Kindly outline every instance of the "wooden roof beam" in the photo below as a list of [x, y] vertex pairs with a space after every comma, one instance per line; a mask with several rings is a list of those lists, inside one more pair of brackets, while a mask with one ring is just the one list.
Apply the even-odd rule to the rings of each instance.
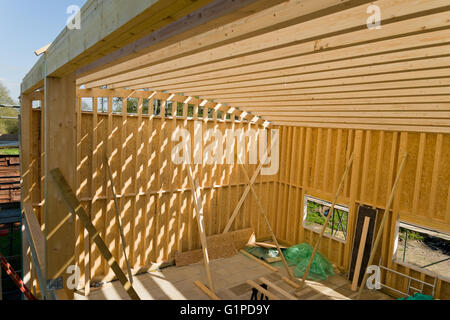
[[[128, 60], [106, 69], [100, 71], [85, 75], [86, 70], [80, 69], [78, 84], [85, 84], [126, 72], [135, 71], [143, 67], [160, 63], [197, 52], [200, 53], [205, 50], [225, 45], [229, 46], [238, 41], [246, 41], [247, 38], [262, 34], [309, 19], [315, 18], [368, 2], [364, 0], [351, 1], [347, 0], [322, 0], [286, 1], [272, 8], [268, 8], [281, 1], [264, 1], [265, 6], [255, 11], [256, 13], [244, 19], [239, 20], [203, 33], [199, 32], [196, 35], [182, 41], [177, 42], [164, 48], [153, 50], [146, 54]], [[239, 1], [234, 1], [236, 6]]]
[[216, 110], [228, 113], [234, 112], [238, 116], [250, 122], [263, 126], [267, 128], [271, 128], [271, 124], [264, 119], [258, 118], [258, 121], [255, 121], [255, 116], [243, 110], [237, 109], [233, 107], [210, 101], [206, 99], [169, 93], [165, 93], [153, 91], [132, 90], [120, 89], [77, 89], [77, 97], [121, 97], [134, 98], [153, 99], [177, 102], [178, 103], [186, 103]]
[[[149, 87], [174, 90], [186, 87], [209, 86], [223, 84], [236, 84], [241, 82], [270, 80], [274, 82], [278, 79], [302, 74], [307, 75], [321, 70], [328, 71], [339, 70], [348, 68], [376, 66], [385, 63], [401, 62], [402, 61], [427, 59], [428, 56], [438, 56], [450, 52], [450, 42], [447, 35], [450, 31], [450, 23], [447, 29], [423, 34], [352, 46], [340, 49], [323, 51], [289, 58], [284, 58], [274, 61], [268, 61], [263, 64], [255, 64], [245, 67], [241, 66], [224, 70], [213, 70], [209, 73], [191, 74], [172, 78], [178, 72], [170, 72], [165, 74], [121, 82], [108, 85], [112, 88], [130, 87], [139, 89]], [[277, 53], [268, 53], [267, 59]]]
[[[79, 83], [92, 87], [135, 79], [153, 74], [165, 73], [186, 68], [196, 68], [198, 73], [203, 69], [210, 71], [208, 64], [216, 62], [224, 64], [222, 68], [230, 68], [239, 65], [229, 64], [230, 60], [241, 56], [244, 59], [257, 52], [267, 60], [268, 52], [277, 48], [287, 47], [297, 43], [318, 40], [329, 35], [343, 34], [358, 30], [373, 31], [367, 29], [366, 23], [367, 15], [366, 11], [367, 7], [364, 5], [326, 16], [322, 18], [291, 26], [216, 48], [147, 67], [143, 67], [138, 70], [123, 73], [92, 82], [88, 79], [84, 78], [79, 79]], [[419, 16], [448, 11], [450, 7], [446, 0], [423, 0], [415, 6], [411, 6], [410, 2], [406, 0], [399, 1], [391, 0], [380, 0], [376, 3], [382, 7], [384, 15], [392, 18], [383, 20], [385, 25], [402, 20], [407, 20]], [[331, 26], [329, 32], [325, 36], [323, 25]], [[322, 46], [320, 42], [316, 44], [316, 50], [320, 50]], [[275, 56], [280, 59], [280, 55], [270, 55], [273, 60]], [[146, 65], [143, 60], [141, 66]], [[356, 39], [352, 39], [353, 44]]]
[[[146, 35], [151, 28], [159, 29], [212, 2], [214, 0], [198, 0], [193, 2], [189, 0], [151, 0], [147, 1], [135, 0], [122, 0], [112, 1], [90, 0], [81, 8], [81, 29], [70, 30], [66, 28], [61, 32], [48, 49], [46, 60], [47, 75], [54, 77], [61, 77], [77, 70], [81, 67], [97, 60], [102, 56], [116, 51], [118, 47], [122, 47], [139, 39]], [[42, 56], [25, 77], [22, 82], [22, 93], [30, 93], [42, 85], [44, 76], [43, 72], [44, 58]]]
[[[288, 0], [243, 0], [239, 1], [231, 0], [215, 0], [204, 7], [187, 15], [182, 18], [131, 43], [126, 46], [95, 61], [81, 68], [77, 71], [77, 75], [85, 77], [91, 74], [100, 72], [106, 69], [110, 72], [120, 67], [124, 67], [132, 65], [133, 59], [138, 59], [142, 56], [162, 48], [167, 48], [170, 57], [171, 50], [169, 46], [176, 46], [176, 43], [184, 39], [195, 36], [208, 30], [234, 21], [248, 16], [254, 13]], [[176, 51], [178, 55], [183, 53], [182, 49], [178, 47]], [[197, 47], [189, 46], [188, 51], [197, 50]], [[230, 37], [225, 37], [224, 40], [230, 40]]]

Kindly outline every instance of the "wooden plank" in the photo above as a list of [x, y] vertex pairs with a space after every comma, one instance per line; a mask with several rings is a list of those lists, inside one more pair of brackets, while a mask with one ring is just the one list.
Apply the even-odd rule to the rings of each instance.
[[[20, 98], [21, 109], [20, 122], [20, 158], [21, 162], [20, 169], [21, 177], [22, 181], [21, 186], [21, 202], [30, 201], [32, 200], [29, 193], [29, 187], [32, 180], [30, 168], [30, 159], [32, 135], [31, 133], [32, 123], [32, 96], [23, 93]], [[32, 279], [30, 251], [25, 232], [22, 232], [22, 250], [23, 272], [24, 275], [23, 280], [27, 287], [32, 287]], [[22, 208], [22, 215], [23, 213], [24, 208]], [[43, 188], [41, 188], [41, 192], [43, 192]], [[22, 231], [24, 228], [22, 225]]]
[[[250, 229], [245, 229], [207, 237], [208, 252], [210, 260], [214, 260], [234, 256], [237, 251], [253, 243], [255, 238], [253, 229], [249, 228]], [[188, 265], [201, 261], [203, 257], [203, 253], [201, 249], [183, 252], [177, 252], [175, 259], [177, 267]]]
[[235, 219], [239, 212], [239, 211], [247, 196], [251, 190], [251, 188], [260, 172], [270, 153], [274, 145], [272, 141], [270, 148], [271, 149], [267, 149], [262, 160], [261, 160], [259, 165], [246, 188], [240, 199], [229, 220], [225, 228], [223, 233], [227, 233], [230, 229]]
[[[374, 239], [378, 214], [378, 210], [365, 206], [361, 205], [358, 207], [358, 211], [355, 224], [355, 228], [351, 252], [351, 258], [349, 270], [348, 274], [348, 278], [351, 282], [353, 280], [355, 275], [359, 250], [363, 234], [362, 233], [365, 221], [365, 218], [369, 218], [370, 220], [368, 232], [363, 250], [363, 254], [361, 262], [361, 266], [360, 270], [365, 270], [368, 261], [370, 256], [370, 253]], [[358, 275], [358, 280], [357, 285], [360, 285], [363, 275], [359, 270]]]
[[[442, 30], [437, 27], [447, 24], [443, 21], [445, 13], [441, 13], [431, 16], [419, 17], [386, 25], [376, 33], [370, 34], [365, 30], [324, 37], [320, 40], [328, 45], [327, 50], [319, 52], [315, 49], [317, 44], [316, 40], [309, 41], [269, 51], [279, 58], [275, 60], [271, 59], [267, 52], [253, 54], [224, 61], [214, 62], [207, 65], [194, 66], [168, 72], [164, 74], [154, 75], [149, 79], [148, 74], [141, 74], [139, 78], [127, 81], [123, 78], [112, 87], [116, 88], [129, 86], [135, 88], [156, 87], [163, 86], [171, 91], [193, 88], [193, 84], [206, 88], [213, 85], [225, 84], [227, 78], [233, 77], [233, 82], [248, 81], [252, 84], [259, 79], [266, 79], [283, 77], [301, 74], [309, 74], [309, 78], [318, 76], [311, 74], [319, 68], [325, 70], [328, 63], [333, 63], [328, 69], [342, 69], [359, 66], [368, 66], [373, 59], [373, 55], [377, 55], [377, 61], [387, 63], [412, 58], [416, 51], [427, 50], [426, 44], [431, 45], [446, 45], [445, 36], [446, 30]], [[414, 22], [438, 30], [432, 33], [421, 33], [418, 27], [414, 26]], [[424, 46], [410, 46], [419, 39]], [[355, 37], [364, 38], [367, 42], [355, 42]], [[249, 86], [241, 83], [236, 88]], [[302, 56], [302, 63], [300, 66], [298, 56]], [[432, 56], [434, 54], [422, 55], [416, 57]], [[370, 69], [366, 69], [366, 74], [371, 74]], [[435, 48], [428, 49], [436, 54]], [[392, 34], [399, 35], [392, 40]], [[412, 75], [409, 79], [416, 78]], [[392, 73], [391, 77], [395, 77]]]
[[146, 197], [143, 195], [142, 180], [144, 173], [143, 156], [144, 150], [143, 137], [144, 133], [143, 108], [144, 99], [138, 99], [137, 112], [137, 124], [135, 128], [136, 135], [135, 142], [135, 157], [134, 161], [136, 176], [135, 174], [134, 193], [137, 195], [135, 199], [135, 204], [133, 207], [133, 224], [134, 228], [133, 235], [133, 239], [140, 239], [140, 241], [132, 241], [133, 245], [132, 249], [134, 254], [130, 257], [133, 261], [132, 265], [142, 265], [146, 264], [144, 257], [144, 232], [145, 228], [142, 226], [145, 224], [144, 220], [144, 204], [143, 200]]
[[[169, 61], [132, 71], [122, 75], [107, 78], [104, 83], [95, 83], [96, 87], [103, 84], [116, 82], [125, 79], [134, 79], [143, 75], [156, 74], [172, 70], [195, 66], [223, 60], [228, 63], [229, 68], [234, 65], [227, 61], [237, 56], [250, 55], [256, 51], [266, 54], [274, 48], [289, 46], [292, 42], [323, 36], [323, 24], [333, 25], [332, 30], [328, 30], [329, 33], [343, 34], [348, 33], [348, 29], [361, 30], [364, 28], [367, 42], [367, 5], [361, 5], [348, 10], [341, 11], [327, 16], [322, 19], [315, 19], [260, 35], [216, 48], [196, 53]], [[448, 10], [448, 4], [444, 1], [423, 1], [416, 6], [408, 6], [408, 1], [395, 2], [392, 0], [381, 0], [377, 3], [382, 8], [384, 15], [389, 15], [396, 18], [393, 22], [404, 20], [408, 20], [410, 14], [417, 14], [429, 10], [439, 10], [443, 12]], [[388, 21], [384, 21], [382, 31], [390, 26]], [[346, 22], [338, 25], [333, 23], [336, 21], [344, 21]], [[395, 31], [389, 30], [391, 36]], [[355, 36], [351, 40], [354, 44]], [[343, 45], [342, 40], [340, 45]]]
[[246, 282], [252, 287], [256, 289], [261, 293], [268, 297], [269, 299], [274, 300], [282, 300], [274, 294], [263, 288], [259, 285], [253, 281], [251, 280], [247, 280]]
[[433, 215], [434, 210], [436, 206], [436, 200], [438, 188], [438, 179], [440, 174], [441, 168], [441, 158], [443, 146], [443, 134], [438, 134], [437, 136], [435, 150], [433, 169], [431, 184], [429, 199], [429, 207], [425, 214], [429, 217]]
[[352, 291], [356, 291], [358, 286], [358, 282], [361, 268], [362, 261], [367, 238], [368, 230], [370, 222], [370, 218], [369, 217], [365, 217], [359, 246], [357, 258], [354, 275], [352, 283], [352, 288], [351, 286]]
[[[207, 245], [208, 249], [209, 259], [213, 260], [230, 257], [235, 255], [236, 251], [233, 239], [233, 236], [229, 233], [223, 235], [223, 234], [211, 236], [206, 238]], [[200, 249], [198, 250], [189, 251], [181, 253], [177, 252], [175, 258], [177, 268], [178, 267], [188, 265], [199, 262], [203, 259], [203, 251]]]
[[83, 207], [80, 203], [65, 179], [60, 170], [57, 168], [50, 171], [50, 174], [66, 204], [72, 213], [77, 215], [87, 230], [92, 240], [96, 245], [102, 255], [106, 260], [129, 295], [131, 299], [136, 300], [140, 300], [140, 299], [136, 292], [107, 247], [101, 238], [98, 232], [95, 228]]
[[422, 177], [423, 172], [423, 168], [425, 149], [427, 136], [426, 133], [421, 133], [420, 136], [419, 146], [417, 158], [416, 174], [414, 184], [414, 190], [412, 202], [413, 202], [412, 208], [412, 212], [414, 215], [418, 215], [419, 202]]
[[[278, 120], [272, 123], [275, 125], [293, 126], [297, 126], [311, 128], [340, 128], [344, 129], [365, 130], [381, 130], [393, 132], [399, 132], [397, 131], [408, 132], [417, 132], [440, 133], [446, 134], [450, 133], [450, 128], [447, 126], [438, 126], [410, 125], [390, 124], [376, 124], [354, 123], [353, 124], [347, 123], [321, 122], [314, 123], [307, 121], [282, 121]], [[405, 123], [409, 121], [406, 118]]]
[[200, 289], [209, 297], [213, 300], [222, 300], [219, 297], [202, 283], [199, 281], [195, 281], [194, 284]]
[[43, 267], [45, 266], [45, 238], [39, 223], [31, 205], [29, 202], [24, 202], [23, 205], [24, 208], [23, 213], [23, 220], [25, 228], [27, 238], [31, 252], [31, 255], [33, 263], [33, 270], [35, 271], [42, 294], [45, 299], [51, 299], [51, 297], [47, 295], [46, 284], [46, 280]]
[[[374, 261], [374, 257], [378, 248], [379, 243], [384, 230], [386, 220], [389, 215], [390, 210], [395, 196], [398, 184], [402, 175], [403, 169], [405, 165], [407, 157], [407, 154], [405, 154], [402, 159], [397, 175], [396, 179], [393, 186], [388, 200], [383, 218], [380, 224], [379, 231], [372, 249], [368, 264], [367, 265], [368, 267], [372, 265]], [[366, 268], [363, 279], [362, 284], [358, 292], [357, 300], [359, 300], [363, 291], [368, 277], [367, 268]]]
[[[262, 4], [257, 8], [265, 10], [255, 10], [254, 6], [250, 6], [241, 12], [237, 9], [252, 1], [240, 1], [240, 4], [233, 1], [216, 1], [211, 8], [205, 8], [206, 11], [194, 17], [187, 17], [178, 22], [184, 26], [187, 22], [182, 20], [193, 20], [199, 23], [204, 19], [212, 14], [217, 14], [223, 10], [219, 8], [224, 7], [228, 10], [230, 10], [241, 18], [225, 25], [221, 27], [222, 32], [219, 35], [214, 29], [207, 32], [195, 32], [195, 36], [171, 45], [161, 50], [152, 50], [152, 52], [147, 48], [148, 54], [135, 57], [137, 54], [131, 55], [131, 59], [127, 57], [127, 61], [114, 66], [106, 73], [98, 73], [90, 77], [84, 77], [79, 80], [83, 83], [104, 77], [108, 74], [116, 74], [124, 71], [135, 65], [142, 65], [143, 59], [148, 60], [150, 59], [156, 61], [161, 60], [162, 54], [168, 58], [173, 58], [169, 55], [186, 55], [190, 52], [195, 51], [194, 48], [198, 50], [199, 44], [205, 47], [216, 47], [228, 42], [244, 39], [251, 35], [259, 34], [275, 28], [279, 23], [291, 24], [303, 16], [314, 13], [318, 15], [328, 14], [341, 8], [351, 6], [351, 1], [344, 3], [334, 0], [328, 0], [320, 3], [314, 2], [306, 2], [301, 7], [301, 15], [299, 15], [299, 4], [281, 1], [256, 1]], [[156, 35], [152, 34], [124, 48], [117, 55], [123, 56], [127, 53], [134, 53], [141, 47], [148, 44], [149, 40], [154, 39]], [[102, 64], [106, 60], [111, 60], [115, 57], [111, 54], [95, 64]], [[93, 65], [82, 69], [79, 73], [84, 73], [96, 67]], [[269, 8], [278, 2], [283, 2], [282, 4]], [[248, 16], [247, 19], [241, 19]]]
[[[443, 65], [448, 59], [442, 57], [429, 49], [411, 49], [408, 54], [387, 55], [378, 57], [381, 61], [376, 65], [370, 68], [366, 66], [371, 60], [367, 58], [345, 63], [332, 61], [323, 63], [318, 65], [292, 68], [286, 76], [273, 75], [273, 78], [242, 81], [230, 83], [225, 80], [222, 84], [220, 79], [215, 79], [213, 84], [203, 86], [199, 83], [186, 83], [170, 86], [166, 85], [159, 87], [148, 83], [148, 87], [157, 90], [165, 89], [170, 92], [185, 92], [189, 95], [199, 95], [203, 97], [211, 97], [217, 101], [233, 102], [233, 98], [241, 98], [235, 101], [243, 102], [248, 98], [260, 97], [265, 92], [269, 97], [285, 93], [285, 98], [293, 95], [360, 91], [369, 90], [373, 91], [406, 88], [420, 88], [426, 86], [443, 86], [448, 85], [448, 71], [444, 72]], [[419, 60], [414, 69], [408, 68], [404, 60]], [[134, 89], [142, 89], [147, 88], [144, 84], [136, 86], [130, 86]], [[436, 69], [435, 77], [431, 76], [430, 69]], [[265, 68], [259, 71], [268, 73]], [[410, 77], [405, 76], [409, 69]], [[449, 50], [442, 46], [441, 50]], [[380, 74], [384, 74], [384, 78], [380, 78]], [[423, 78], [416, 78], [416, 76], [423, 76]], [[427, 67], [426, 62], [431, 62]], [[362, 74], [366, 75], [363, 79]], [[425, 58], [428, 53], [429, 57]]]
[[354, 154], [352, 154], [352, 155], [348, 163], [347, 163], [345, 171], [342, 177], [341, 181], [337, 190], [331, 207], [329, 211], [329, 213], [324, 223], [320, 234], [318, 239], [316, 243], [307, 267], [306, 269], [303, 277], [301, 286], [303, 287], [304, 285], [309, 272], [316, 253], [317, 253], [318, 250], [320, 245], [320, 242], [324, 234], [330, 218], [333, 216], [334, 209], [338, 199], [344, 186], [345, 180], [348, 174], [353, 163], [354, 158]]
[[110, 183], [111, 189], [111, 193], [114, 199], [115, 210], [116, 216], [116, 222], [120, 233], [122, 249], [126, 263], [128, 275], [128, 279], [132, 285], [133, 283], [133, 278], [127, 252], [127, 246], [123, 229], [120, 214], [119, 204], [116, 193], [114, 184], [112, 171], [109, 162], [110, 161], [106, 155], [104, 161], [107, 167], [108, 176]]
[[[263, 217], [267, 227], [271, 235], [272, 239], [276, 246], [285, 268], [291, 280], [294, 281], [294, 277], [290, 269], [289, 268], [283, 253], [281, 249], [277, 239], [273, 231], [264, 208], [263, 207], [256, 191], [255, 190], [246, 170], [243, 165], [240, 165], [246, 179], [247, 180], [252, 191], [259, 208], [260, 213]], [[263, 164], [266, 161], [262, 161]]]
[[292, 281], [288, 278], [283, 276], [282, 279], [282, 280], [288, 284], [292, 287], [296, 289], [302, 288], [301, 287], [301, 286], [295, 282]]
[[[107, 205], [106, 220], [108, 224], [106, 231], [105, 241], [109, 248], [113, 256], [116, 256], [119, 246], [119, 242], [112, 230], [114, 230], [118, 227], [115, 224], [116, 219], [115, 218], [114, 200], [111, 191], [111, 181], [108, 179], [106, 179], [107, 183], [105, 193], [106, 191], [106, 197], [105, 197]], [[106, 155], [111, 155], [113, 151], [113, 98], [111, 97], [107, 97], [108, 108], [107, 113], [107, 132], [106, 151]], [[105, 272], [107, 275], [111, 274], [110, 266], [107, 266]], [[80, 95], [79, 91], [77, 95]]]
[[[127, 166], [123, 164], [127, 161], [127, 147], [129, 143], [127, 131], [129, 124], [127, 120], [128, 118], [127, 114], [128, 112], [128, 100], [129, 96], [124, 96], [126, 97], [122, 97], [122, 108], [120, 113], [121, 119], [119, 126], [120, 132], [120, 148], [118, 149], [119, 161], [120, 166], [117, 170], [117, 188], [121, 195], [124, 195], [126, 191], [127, 179]], [[120, 199], [120, 212], [126, 224], [128, 223], [128, 210], [125, 210], [126, 199], [122, 196]], [[119, 249], [118, 261], [119, 265], [123, 268], [126, 263], [124, 257], [123, 252]], [[128, 245], [126, 248], [127, 256], [130, 257], [130, 248]], [[131, 222], [130, 225], [130, 231], [127, 235], [131, 235]]]
[[[86, 32], [68, 32], [65, 28], [46, 51], [48, 68], [47, 74], [59, 75], [76, 71], [80, 67], [96, 61], [100, 57], [111, 53], [121, 47], [129, 44], [148, 34], [148, 30], [159, 30], [164, 31], [164, 27], [170, 25], [173, 19], [177, 20], [212, 2], [212, 0], [198, 1], [194, 3], [189, 1], [177, 0], [163, 1], [155, 0], [130, 6], [128, 2], [116, 2], [107, 5], [104, 1], [95, 0], [81, 8], [81, 24]], [[22, 92], [32, 91], [38, 87], [43, 77], [43, 67], [44, 59], [42, 56], [23, 80]], [[175, 31], [176, 34], [184, 32], [192, 28], [192, 23]], [[113, 16], [118, 17], [113, 21], [106, 21]], [[205, 20], [209, 22], [210, 16], [206, 16]]]
[[148, 134], [146, 144], [147, 144], [146, 149], [147, 162], [145, 165], [146, 204], [147, 203], [145, 211], [145, 253], [144, 257], [146, 261], [150, 261], [155, 250], [153, 250], [154, 246], [155, 222], [154, 224], [155, 218], [152, 209], [155, 204], [155, 197], [150, 194], [152, 187], [152, 181], [150, 180], [152, 176], [152, 164], [156, 158], [156, 154], [153, 147], [153, 143], [156, 139], [155, 138], [156, 131], [154, 129], [154, 116], [155, 100], [153, 99], [154, 93], [148, 96], [149, 101], [148, 112], [149, 115], [147, 129]]
[[246, 256], [255, 261], [256, 261], [264, 266], [274, 272], [278, 272], [278, 268], [272, 266], [265, 262], [260, 259], [259, 259], [254, 256], [243, 250], [240, 250], [240, 254], [241, 253]]
[[[277, 248], [277, 246], [275, 244], [262, 242], [255, 242], [255, 246], [256, 245], [260, 247], [271, 249]], [[288, 247], [280, 245], [280, 248], [285, 249], [289, 248]]]
[[[92, 89], [77, 89], [77, 96], [90, 97], [96, 97], [98, 96], [112, 98], [118, 97], [137, 98], [137, 99], [142, 98], [148, 99], [150, 93], [147, 91], [138, 90], [115, 89], [101, 89], [96, 88]], [[165, 104], [167, 98], [172, 97], [171, 101], [183, 103], [187, 100], [186, 96], [182, 95], [174, 95], [167, 93], [157, 92], [153, 92], [150, 96], [154, 99], [160, 100]], [[216, 108], [220, 107], [220, 111], [227, 112], [231, 109], [240, 114], [244, 112], [237, 110], [230, 106], [226, 106], [226, 107], [221, 104], [208, 101], [205, 106], [209, 108]], [[200, 104], [205, 100], [192, 97], [189, 97], [189, 104], [196, 105]], [[258, 119], [256, 123], [263, 125], [267, 128], [271, 128], [271, 125], [266, 123], [262, 119]], [[248, 113], [243, 117], [249, 121], [250, 121], [255, 117]], [[194, 113], [193, 120], [197, 119]], [[113, 114], [113, 116], [120, 116], [119, 114]], [[162, 118], [162, 114], [156, 116]]]
[[[48, 171], [57, 167], [66, 175], [69, 186], [76, 188], [75, 173], [77, 166], [76, 159], [77, 155], [76, 142], [77, 120], [75, 74], [70, 74], [63, 78], [46, 78], [46, 104], [44, 111], [45, 132], [44, 136], [45, 144], [45, 159], [44, 164], [46, 177], [50, 176]], [[57, 290], [58, 299], [62, 299], [65, 294], [70, 301], [73, 297], [73, 290], [66, 287], [70, 274], [65, 272], [68, 266], [76, 264], [74, 255], [75, 235], [74, 217], [68, 208], [61, 202], [58, 191], [55, 185], [46, 178], [45, 187], [45, 200], [43, 213], [45, 225], [44, 233], [46, 238], [46, 263], [45, 267], [48, 281], [63, 277], [64, 290]], [[54, 152], [58, 149], [62, 152]]]
[[[200, 190], [198, 185], [198, 181], [194, 181], [194, 178], [191, 166], [188, 166], [188, 173], [192, 189], [192, 190], [196, 212], [196, 218], [201, 241], [204, 261], [206, 271], [211, 291], [214, 292], [214, 289], [212, 277], [209, 264], [209, 259], [204, 221], [202, 205], [200, 199]], [[187, 150], [185, 150], [187, 154]]]
[[259, 280], [268, 286], [268, 287], [273, 289], [284, 296], [290, 300], [298, 300], [298, 299], [281, 288], [263, 277], [262, 276]]

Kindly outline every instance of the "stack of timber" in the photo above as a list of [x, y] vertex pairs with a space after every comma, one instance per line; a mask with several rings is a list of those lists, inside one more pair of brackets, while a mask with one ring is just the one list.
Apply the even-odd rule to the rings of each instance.
[[0, 156], [0, 203], [20, 202], [20, 163], [19, 156]]

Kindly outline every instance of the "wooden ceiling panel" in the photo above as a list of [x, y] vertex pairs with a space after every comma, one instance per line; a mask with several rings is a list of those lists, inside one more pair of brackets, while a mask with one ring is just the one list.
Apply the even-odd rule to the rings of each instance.
[[[150, 90], [200, 98], [258, 116], [275, 124], [339, 128], [345, 127], [390, 130], [448, 132], [450, 128], [450, 8], [448, 1], [434, 0], [380, 0], [372, 2], [382, 8], [382, 27], [378, 30], [371, 30], [366, 27], [367, 16], [367, 2], [338, 10], [323, 11], [323, 7], [335, 3], [329, 0], [320, 2], [306, 2], [305, 11], [301, 11], [303, 1], [288, 1], [225, 26], [177, 43], [170, 51], [158, 50], [114, 67], [80, 77], [77, 82], [89, 89], [107, 85], [110, 89]], [[228, 32], [239, 26], [235, 41], [220, 45], [224, 30]], [[308, 15], [321, 8], [322, 13], [308, 19]], [[275, 13], [278, 9], [289, 14], [283, 18]], [[264, 26], [273, 26], [264, 32]], [[279, 24], [279, 29], [272, 28]]]

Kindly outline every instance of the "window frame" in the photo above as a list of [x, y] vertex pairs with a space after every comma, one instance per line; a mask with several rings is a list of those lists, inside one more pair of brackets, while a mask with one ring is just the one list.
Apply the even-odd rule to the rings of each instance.
[[[319, 204], [331, 207], [332, 203], [328, 201], [315, 197], [311, 195], [305, 194], [304, 200], [303, 211], [302, 227], [307, 230], [309, 230], [315, 233], [320, 234], [318, 231], [311, 227], [306, 225], [307, 217], [308, 213], [307, 208], [308, 201], [312, 201]], [[345, 240], [329, 234], [324, 233], [324, 237], [331, 238], [329, 239], [335, 240], [344, 244], [347, 244], [348, 236], [348, 227], [345, 236]], [[336, 204], [334, 209], [341, 210], [347, 212], [347, 227], [350, 219], [350, 211], [349, 207], [348, 207], [343, 204]]]
[[434, 237], [440, 237], [439, 234], [442, 234], [449, 238], [450, 242], [450, 235], [445, 232], [435, 230], [422, 226], [408, 222], [398, 219], [396, 223], [395, 233], [395, 237], [393, 243], [393, 247], [391, 252], [393, 252], [392, 257], [392, 262], [396, 264], [427, 275], [448, 282], [450, 282], [450, 278], [432, 271], [407, 262], [404, 262], [400, 260], [397, 260], [397, 251], [399, 247], [399, 242], [400, 228], [413, 228], [425, 231], [424, 232], [410, 229], [411, 231], [428, 234]]

